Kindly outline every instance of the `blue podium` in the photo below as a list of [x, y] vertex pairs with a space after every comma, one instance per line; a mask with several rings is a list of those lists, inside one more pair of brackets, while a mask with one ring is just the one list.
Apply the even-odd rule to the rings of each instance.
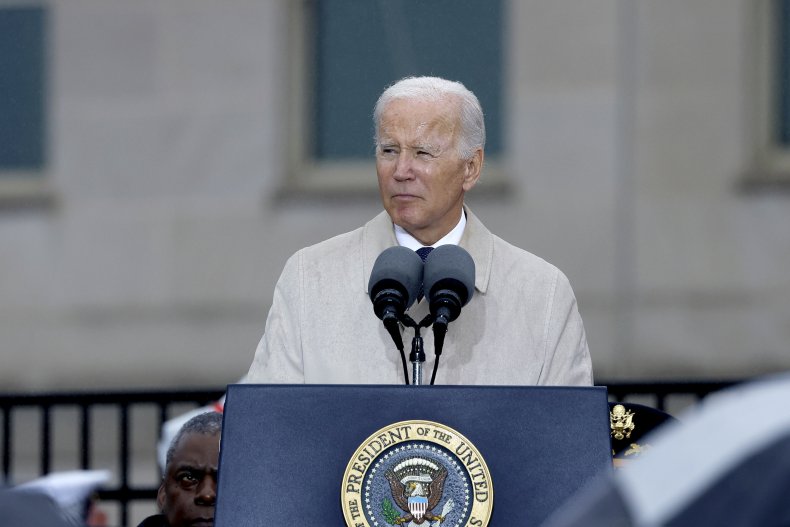
[[604, 387], [402, 386], [274, 385], [229, 385], [227, 391], [221, 448], [215, 526], [228, 527], [283, 525], [377, 527], [392, 525], [494, 525], [536, 526], [593, 476], [611, 467], [607, 393]]

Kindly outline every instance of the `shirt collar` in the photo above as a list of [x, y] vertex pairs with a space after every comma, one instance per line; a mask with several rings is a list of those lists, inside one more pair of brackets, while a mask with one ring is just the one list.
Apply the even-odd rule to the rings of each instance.
[[[459, 245], [466, 225], [466, 216], [463, 210], [458, 223], [450, 232], [431, 246], [435, 248], [447, 244]], [[424, 246], [403, 228], [393, 223], [396, 238], [399, 245], [406, 247], [415, 251]]]

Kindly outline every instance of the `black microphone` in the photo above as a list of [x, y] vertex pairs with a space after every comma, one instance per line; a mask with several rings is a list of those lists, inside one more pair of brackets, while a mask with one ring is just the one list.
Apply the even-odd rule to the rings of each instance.
[[372, 270], [369, 282], [369, 294], [372, 301], [375, 314], [381, 319], [399, 350], [403, 352], [403, 344], [398, 324], [405, 312], [414, 302], [419, 294], [423, 276], [423, 263], [421, 259], [413, 250], [400, 246], [393, 246], [382, 252], [377, 258]]
[[436, 360], [434, 367], [434, 378], [448, 325], [460, 315], [462, 307], [468, 303], [474, 293], [475, 273], [475, 264], [468, 252], [459, 246], [450, 244], [437, 247], [428, 255], [424, 267], [424, 290], [429, 302], [430, 311], [434, 318], [433, 326]]

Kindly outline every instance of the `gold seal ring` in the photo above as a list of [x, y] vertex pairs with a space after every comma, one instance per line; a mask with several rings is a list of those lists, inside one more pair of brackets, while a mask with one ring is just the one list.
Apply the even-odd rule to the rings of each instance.
[[488, 468], [481, 454], [469, 440], [456, 430], [437, 422], [421, 420], [408, 420], [385, 426], [368, 437], [357, 449], [351, 458], [344, 473], [341, 490], [341, 502], [346, 525], [350, 527], [373, 527], [417, 525], [451, 527], [483, 527], [488, 525], [493, 507], [493, 488]]

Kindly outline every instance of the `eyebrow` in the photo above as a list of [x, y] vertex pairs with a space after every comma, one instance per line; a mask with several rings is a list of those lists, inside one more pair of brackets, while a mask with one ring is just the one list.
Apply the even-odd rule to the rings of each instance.
[[[430, 143], [417, 143], [413, 144], [406, 145], [405, 149], [420, 150], [425, 150], [434, 152], [442, 150], [438, 145]], [[377, 147], [382, 148], [396, 146], [400, 146], [396, 141], [392, 140], [379, 140], [377, 143]]]
[[218, 468], [211, 466], [197, 466], [189, 464], [181, 464], [174, 467], [174, 472], [188, 471], [197, 472], [203, 472], [216, 473]]
[[432, 151], [437, 151], [441, 149], [437, 146], [437, 145], [429, 143], [424, 143], [422, 144], [418, 144], [413, 147], [416, 149], [418, 149]]

